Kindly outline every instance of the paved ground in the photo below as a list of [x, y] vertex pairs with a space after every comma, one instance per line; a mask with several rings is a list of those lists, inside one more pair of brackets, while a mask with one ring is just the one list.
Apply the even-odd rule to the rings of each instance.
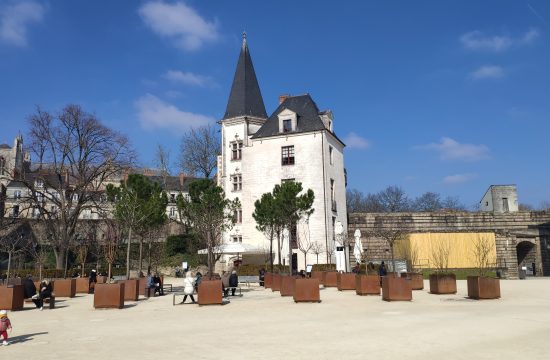
[[[13, 324], [12, 345], [0, 348], [0, 359], [187, 359], [366, 359], [549, 359], [548, 347], [550, 336], [550, 279], [534, 279], [523, 281], [501, 281], [502, 300], [474, 301], [466, 299], [466, 281], [458, 281], [458, 294], [450, 296], [429, 295], [427, 290], [413, 292], [414, 302], [387, 303], [376, 297], [361, 297], [352, 292], [339, 292], [333, 288], [321, 290], [322, 304], [296, 304], [290, 299], [257, 287], [245, 292], [243, 297], [232, 299], [230, 304], [223, 306], [172, 305], [172, 295], [129, 303], [124, 310], [93, 310], [91, 295], [58, 301], [58, 309], [39, 312], [27, 304], [28, 310], [10, 313]], [[180, 285], [181, 279], [172, 279], [168, 281]]]

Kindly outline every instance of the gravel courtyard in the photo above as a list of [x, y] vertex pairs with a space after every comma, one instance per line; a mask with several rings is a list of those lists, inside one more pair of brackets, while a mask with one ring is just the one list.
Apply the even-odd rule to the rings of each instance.
[[[547, 343], [550, 338], [550, 279], [531, 279], [524, 281], [501, 281], [502, 300], [476, 301], [466, 299], [466, 281], [458, 281], [458, 293], [454, 295], [430, 295], [427, 289], [413, 292], [413, 301], [389, 303], [376, 296], [362, 297], [351, 291], [341, 292], [334, 288], [321, 289], [321, 303], [296, 304], [290, 299], [259, 287], [243, 288], [243, 298], [231, 298], [231, 303], [223, 306], [172, 305], [172, 295], [127, 303], [124, 310], [93, 310], [93, 295], [80, 295], [71, 299], [59, 299], [56, 309], [39, 312], [27, 303], [24, 311], [9, 313], [14, 329], [10, 336], [13, 344], [0, 348], [0, 359], [187, 359], [366, 359], [549, 359]], [[166, 283], [182, 286], [182, 279], [166, 279]]]

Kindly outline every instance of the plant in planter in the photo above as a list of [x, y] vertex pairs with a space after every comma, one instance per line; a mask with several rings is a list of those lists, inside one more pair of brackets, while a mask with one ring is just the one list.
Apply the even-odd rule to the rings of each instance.
[[432, 249], [432, 255], [431, 253], [433, 263], [437, 271], [429, 276], [430, 289], [430, 293], [435, 294], [454, 294], [457, 292], [456, 283], [456, 276], [448, 271], [449, 258], [451, 247], [450, 242], [445, 239], [437, 243], [433, 244]]
[[472, 251], [472, 257], [478, 271], [476, 276], [467, 276], [468, 297], [475, 299], [496, 299], [500, 298], [500, 279], [487, 276], [490, 268], [490, 264], [491, 260], [494, 256], [495, 249], [494, 244], [490, 242], [486, 239], [479, 236], [474, 241]]

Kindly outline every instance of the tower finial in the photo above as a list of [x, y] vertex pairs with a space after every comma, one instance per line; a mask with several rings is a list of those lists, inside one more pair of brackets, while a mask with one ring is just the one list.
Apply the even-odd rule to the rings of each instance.
[[247, 41], [247, 35], [246, 31], [243, 31], [242, 33], [243, 45], [245, 45]]

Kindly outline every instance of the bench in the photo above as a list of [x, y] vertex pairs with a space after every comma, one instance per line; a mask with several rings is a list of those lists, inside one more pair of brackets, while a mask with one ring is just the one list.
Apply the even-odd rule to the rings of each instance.
[[[243, 296], [242, 293], [241, 287], [237, 287], [239, 286], [235, 287], [227, 287], [225, 288], [225, 292], [226, 292], [228, 297], [229, 295], [230, 297], [229, 292], [233, 289], [237, 290], [238, 288], [239, 293], [238, 295], [234, 295], [234, 296], [238, 296], [242, 297]], [[224, 295], [225, 297], [225, 294]]]
[[169, 288], [169, 292], [172, 292], [173, 291], [173, 287], [172, 284], [165, 284], [163, 283], [162, 285], [163, 291], [168, 291], [165, 289]]
[[238, 282], [241, 283], [245, 284], [249, 287], [250, 287], [250, 283], [256, 283], [260, 284], [260, 281], [259, 276], [238, 276]]

